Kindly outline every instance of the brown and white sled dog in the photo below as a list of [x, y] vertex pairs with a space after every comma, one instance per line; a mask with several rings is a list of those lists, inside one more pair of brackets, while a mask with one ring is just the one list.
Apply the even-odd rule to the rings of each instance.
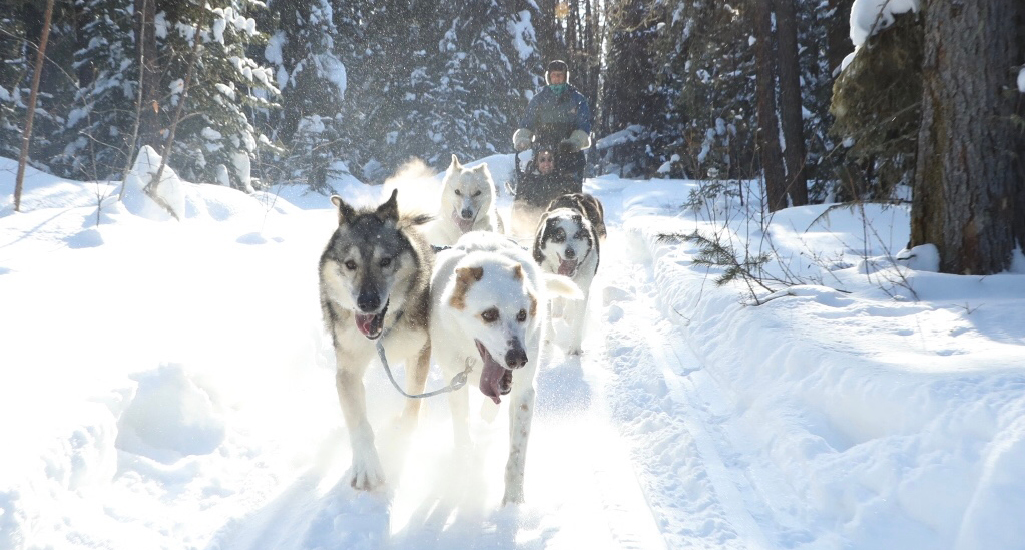
[[[428, 330], [430, 298], [429, 286], [434, 254], [417, 227], [430, 220], [429, 216], [400, 215], [397, 202], [397, 191], [393, 191], [389, 199], [376, 208], [354, 208], [337, 195], [330, 198], [337, 208], [339, 224], [321, 256], [319, 266], [321, 306], [327, 329], [332, 337], [336, 358], [336, 384], [341, 407], [349, 432], [353, 458], [347, 481], [356, 489], [370, 490], [381, 486], [385, 480], [372, 429], [367, 418], [367, 396], [363, 382], [364, 372], [377, 357], [376, 344], [379, 339], [391, 364], [405, 361], [407, 393], [422, 393], [429, 370], [431, 349]], [[419, 400], [409, 399], [402, 416], [403, 427], [414, 428], [419, 412]]]
[[497, 212], [496, 197], [496, 187], [487, 165], [481, 164], [473, 168], [467, 168], [460, 163], [457, 157], [453, 153], [451, 163], [443, 177], [439, 208], [434, 219], [425, 230], [432, 245], [449, 246], [453, 244], [465, 233], [478, 230], [504, 232], [503, 224]]
[[577, 355], [581, 353], [583, 330], [589, 290], [599, 264], [600, 254], [600, 242], [605, 239], [606, 232], [603, 207], [600, 201], [592, 195], [584, 193], [573, 193], [560, 196], [553, 200], [539, 219], [533, 246], [533, 257], [544, 271], [570, 277], [584, 293], [584, 299], [570, 301], [559, 299], [552, 302], [552, 316], [561, 318], [569, 325], [570, 337], [567, 353]]
[[434, 357], [448, 379], [472, 365], [467, 386], [450, 394], [456, 448], [469, 447], [469, 391], [479, 391], [496, 406], [508, 395], [510, 422], [510, 447], [505, 473], [505, 488], [503, 504], [522, 502], [526, 453], [535, 399], [535, 380], [547, 325], [548, 300], [551, 296], [580, 297], [579, 289], [567, 278], [543, 273], [530, 255], [510, 238], [491, 232], [472, 232], [464, 235], [453, 247], [438, 253], [431, 285], [431, 335]]

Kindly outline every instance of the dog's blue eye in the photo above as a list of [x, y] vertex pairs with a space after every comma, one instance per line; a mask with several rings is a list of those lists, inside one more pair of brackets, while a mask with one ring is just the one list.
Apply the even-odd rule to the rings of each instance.
[[354, 270], [358, 267], [355, 261], [351, 260], [347, 260], [344, 264], [346, 268], [350, 270]]
[[387, 267], [391, 264], [392, 260], [391, 258], [382, 258], [379, 263], [380, 267]]
[[517, 315], [517, 321], [520, 322], [524, 322], [527, 318], [527, 313], [525, 309], [521, 309]]

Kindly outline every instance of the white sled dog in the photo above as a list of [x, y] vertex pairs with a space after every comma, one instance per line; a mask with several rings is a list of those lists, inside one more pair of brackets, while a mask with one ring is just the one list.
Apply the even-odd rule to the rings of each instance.
[[472, 369], [465, 387], [450, 394], [456, 448], [468, 448], [469, 442], [468, 391], [479, 391], [494, 403], [486, 402], [486, 406], [496, 407], [508, 394], [510, 421], [510, 448], [505, 473], [505, 488], [503, 504], [522, 502], [526, 453], [535, 399], [535, 379], [547, 324], [548, 301], [550, 296], [581, 297], [579, 290], [567, 277], [544, 274], [526, 251], [510, 238], [491, 232], [466, 233], [452, 248], [439, 252], [431, 283], [431, 335], [435, 360], [449, 379], [471, 365]]
[[581, 352], [585, 315], [590, 287], [599, 265], [600, 243], [606, 235], [602, 204], [596, 197], [585, 193], [572, 193], [560, 196], [553, 200], [539, 219], [533, 246], [533, 257], [545, 272], [569, 276], [578, 286], [584, 294], [584, 299], [570, 301], [558, 299], [552, 301], [552, 316], [561, 318], [569, 325], [570, 341], [566, 352], [578, 356]]
[[449, 246], [455, 243], [463, 234], [476, 230], [504, 232], [503, 222], [498, 215], [496, 201], [496, 187], [487, 165], [482, 164], [473, 168], [467, 168], [460, 163], [457, 156], [453, 154], [452, 159], [443, 179], [439, 207], [434, 220], [426, 230], [429, 242], [434, 245]]
[[[429, 370], [431, 349], [428, 331], [430, 298], [429, 279], [433, 263], [433, 252], [417, 227], [430, 220], [429, 216], [399, 215], [396, 189], [387, 201], [376, 208], [354, 208], [337, 195], [330, 198], [338, 210], [339, 225], [330, 239], [319, 261], [320, 298], [325, 324], [332, 338], [336, 356], [336, 386], [344, 418], [349, 431], [353, 457], [348, 482], [358, 490], [372, 490], [382, 485], [385, 479], [366, 409], [367, 397], [363, 381], [364, 373], [377, 356], [376, 345], [380, 339], [389, 362], [405, 362], [407, 392], [422, 393]], [[416, 398], [406, 402], [402, 417], [403, 427], [410, 429], [416, 425], [420, 404]]]

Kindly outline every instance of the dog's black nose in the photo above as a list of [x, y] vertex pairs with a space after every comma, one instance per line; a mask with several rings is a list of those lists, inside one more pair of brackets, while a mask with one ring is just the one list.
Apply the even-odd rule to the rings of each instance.
[[361, 291], [357, 299], [357, 305], [363, 312], [375, 312], [380, 308], [381, 304], [380, 296], [377, 292]]
[[509, 369], [516, 369], [521, 368], [527, 364], [527, 357], [525, 351], [520, 347], [514, 347], [508, 351], [505, 357], [506, 364]]
[[576, 256], [575, 250], [572, 248], [566, 248], [565, 251], [565, 259], [571, 260], [575, 258]]
[[467, 219], [472, 219], [474, 215], [474, 214], [472, 210], [468, 208], [464, 208], [461, 212], [461, 214], [462, 218]]

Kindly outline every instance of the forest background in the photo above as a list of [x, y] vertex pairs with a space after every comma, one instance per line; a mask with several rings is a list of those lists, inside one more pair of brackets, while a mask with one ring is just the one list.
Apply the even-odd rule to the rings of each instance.
[[912, 206], [911, 245], [932, 244], [939, 248], [943, 272], [990, 273], [1006, 269], [1013, 251], [1025, 242], [1024, 93], [1013, 84], [1025, 61], [1025, 11], [1020, 0], [982, 0], [967, 7], [936, 0], [739, 0], [735, 2], [650, 0], [265, 0], [0, 0], [0, 153], [62, 177], [88, 181], [122, 180], [142, 145], [152, 146], [184, 180], [224, 184], [244, 191], [289, 181], [326, 193], [340, 177], [379, 183], [412, 157], [443, 170], [452, 154], [471, 159], [512, 151], [511, 136], [530, 96], [542, 85], [546, 61], [560, 57], [570, 63], [570, 80], [593, 104], [595, 144], [588, 153], [590, 174], [703, 179], [709, 193], [735, 192], [731, 180], [762, 179], [769, 212], [810, 202], [884, 201]]

